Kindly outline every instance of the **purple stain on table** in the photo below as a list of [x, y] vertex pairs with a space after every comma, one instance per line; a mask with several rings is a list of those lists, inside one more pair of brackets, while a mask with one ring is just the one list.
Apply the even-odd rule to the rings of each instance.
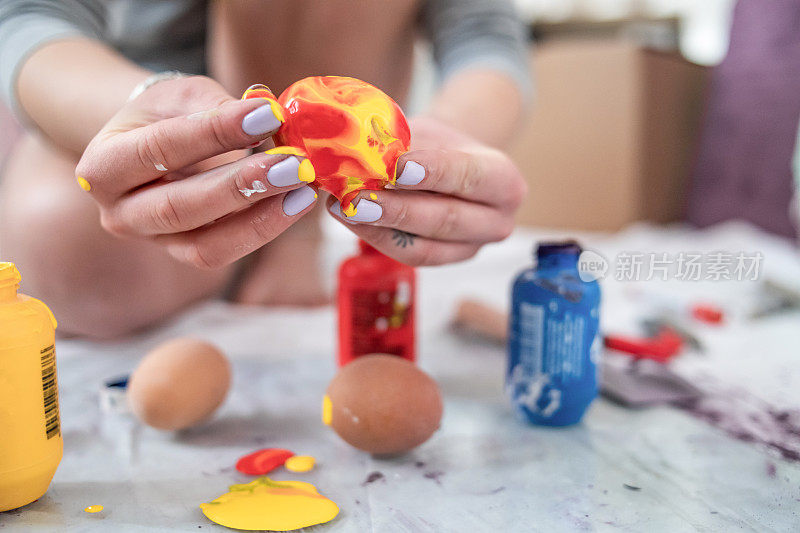
[[673, 403], [673, 405], [723, 431], [737, 440], [757, 444], [775, 452], [784, 459], [791, 461], [800, 461], [800, 410], [779, 410], [753, 395], [740, 390], [713, 391], [701, 398]]
[[373, 471], [368, 475], [362, 484], [362, 486], [365, 486], [381, 479], [385, 479], [385, 475], [379, 471]]
[[497, 488], [492, 490], [489, 494], [496, 494], [505, 490], [506, 488], [505, 486], [501, 486]]
[[418, 468], [422, 468], [426, 466], [426, 463], [422, 461], [417, 461], [416, 460], [415, 465]]
[[440, 471], [432, 471], [424, 473], [424, 478], [433, 480], [439, 485], [441, 485], [441, 481], [440, 479], [444, 474], [444, 472]]
[[777, 471], [776, 466], [773, 462], [768, 462], [766, 468], [767, 475], [771, 478], [775, 478]]

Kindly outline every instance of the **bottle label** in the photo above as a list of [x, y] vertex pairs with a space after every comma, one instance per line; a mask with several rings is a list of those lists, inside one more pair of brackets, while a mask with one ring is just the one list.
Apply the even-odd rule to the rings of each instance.
[[550, 313], [544, 306], [525, 302], [520, 303], [516, 324], [519, 341], [518, 358], [508, 377], [508, 391], [518, 405], [523, 405], [531, 412], [547, 418], [554, 415], [561, 406], [564, 387], [583, 380], [587, 368], [583, 355], [586, 348], [588, 328], [587, 318], [580, 314], [565, 310], [559, 314], [555, 312], [558, 304], [552, 299]]
[[47, 439], [60, 435], [60, 426], [57, 384], [55, 350], [54, 345], [50, 345], [40, 351], [41, 357], [41, 367], [45, 422], [45, 430]]
[[352, 293], [353, 324], [352, 337], [352, 349], [355, 356], [378, 352], [403, 356], [407, 356], [408, 346], [407, 330], [409, 318], [411, 313], [411, 297], [410, 284], [405, 281], [400, 281], [394, 291], [388, 290], [381, 291], [367, 290], [359, 290]]

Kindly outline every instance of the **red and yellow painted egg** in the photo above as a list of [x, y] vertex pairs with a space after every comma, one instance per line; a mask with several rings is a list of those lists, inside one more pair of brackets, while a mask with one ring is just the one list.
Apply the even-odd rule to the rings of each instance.
[[[401, 109], [390, 97], [374, 86], [354, 78], [334, 76], [318, 76], [303, 79], [294, 83], [283, 92], [277, 100], [282, 107], [284, 122], [274, 138], [276, 145], [295, 148], [310, 160], [316, 173], [315, 185], [340, 199], [343, 212], [350, 217], [356, 213], [352, 201], [360, 190], [378, 190], [395, 181], [395, 171], [398, 158], [409, 149], [411, 135], [408, 123]], [[249, 88], [242, 98], [266, 98], [274, 102], [276, 98], [264, 85]]]

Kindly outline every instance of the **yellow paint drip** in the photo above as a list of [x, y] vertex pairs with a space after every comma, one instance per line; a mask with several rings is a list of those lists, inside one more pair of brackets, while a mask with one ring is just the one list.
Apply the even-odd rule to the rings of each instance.
[[322, 408], [322, 420], [325, 425], [330, 425], [332, 421], [332, 412], [333, 408], [331, 398], [326, 394], [323, 399]]
[[249, 530], [289, 531], [327, 522], [336, 517], [339, 511], [338, 506], [332, 501], [319, 494], [316, 487], [308, 483], [297, 481], [274, 481], [267, 477], [262, 477], [249, 483], [231, 486], [228, 492], [208, 503], [201, 504], [200, 508], [207, 518], [218, 524], [234, 529]]
[[103, 511], [104, 507], [105, 506], [99, 505], [90, 505], [84, 509], [85, 512], [90, 513], [97, 513]]
[[293, 155], [302, 157], [306, 157], [306, 153], [298, 148], [290, 146], [278, 146], [265, 151], [264, 153], [272, 155], [276, 154], [281, 155]]
[[309, 159], [303, 159], [300, 163], [298, 169], [298, 177], [301, 181], [309, 183], [313, 182], [316, 178], [315, 171], [314, 167]]
[[342, 209], [342, 210], [346, 217], [351, 217], [357, 214], [357, 210], [355, 206], [351, 203]]
[[77, 177], [77, 181], [79, 185], [84, 191], [88, 192], [91, 190], [91, 186], [89, 182], [85, 178], [81, 177]]
[[382, 116], [376, 114], [371, 117], [371, 124], [373, 131], [378, 139], [385, 145], [389, 145], [393, 142], [400, 140], [391, 134], [385, 120]]
[[291, 456], [283, 465], [290, 471], [298, 473], [303, 472], [307, 472], [313, 469], [315, 465], [315, 458], [311, 456]]
[[270, 99], [266, 99], [269, 103], [272, 111], [274, 115], [281, 123], [285, 123], [285, 118], [283, 112], [283, 110], [279, 103], [275, 100]]

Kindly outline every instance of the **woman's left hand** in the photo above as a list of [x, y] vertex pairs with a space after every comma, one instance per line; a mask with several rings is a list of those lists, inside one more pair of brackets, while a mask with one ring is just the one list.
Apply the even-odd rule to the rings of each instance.
[[411, 150], [399, 158], [397, 166], [397, 182], [391, 189], [376, 191], [362, 191], [353, 202], [358, 212], [350, 218], [343, 215], [338, 201], [332, 195], [328, 200], [328, 211], [359, 237], [383, 253], [404, 263], [416, 266], [445, 264], [472, 258], [484, 244], [505, 239], [515, 227], [513, 216], [526, 194], [527, 186], [520, 172], [507, 155], [477, 141], [433, 118], [418, 117], [410, 121], [412, 136]]

